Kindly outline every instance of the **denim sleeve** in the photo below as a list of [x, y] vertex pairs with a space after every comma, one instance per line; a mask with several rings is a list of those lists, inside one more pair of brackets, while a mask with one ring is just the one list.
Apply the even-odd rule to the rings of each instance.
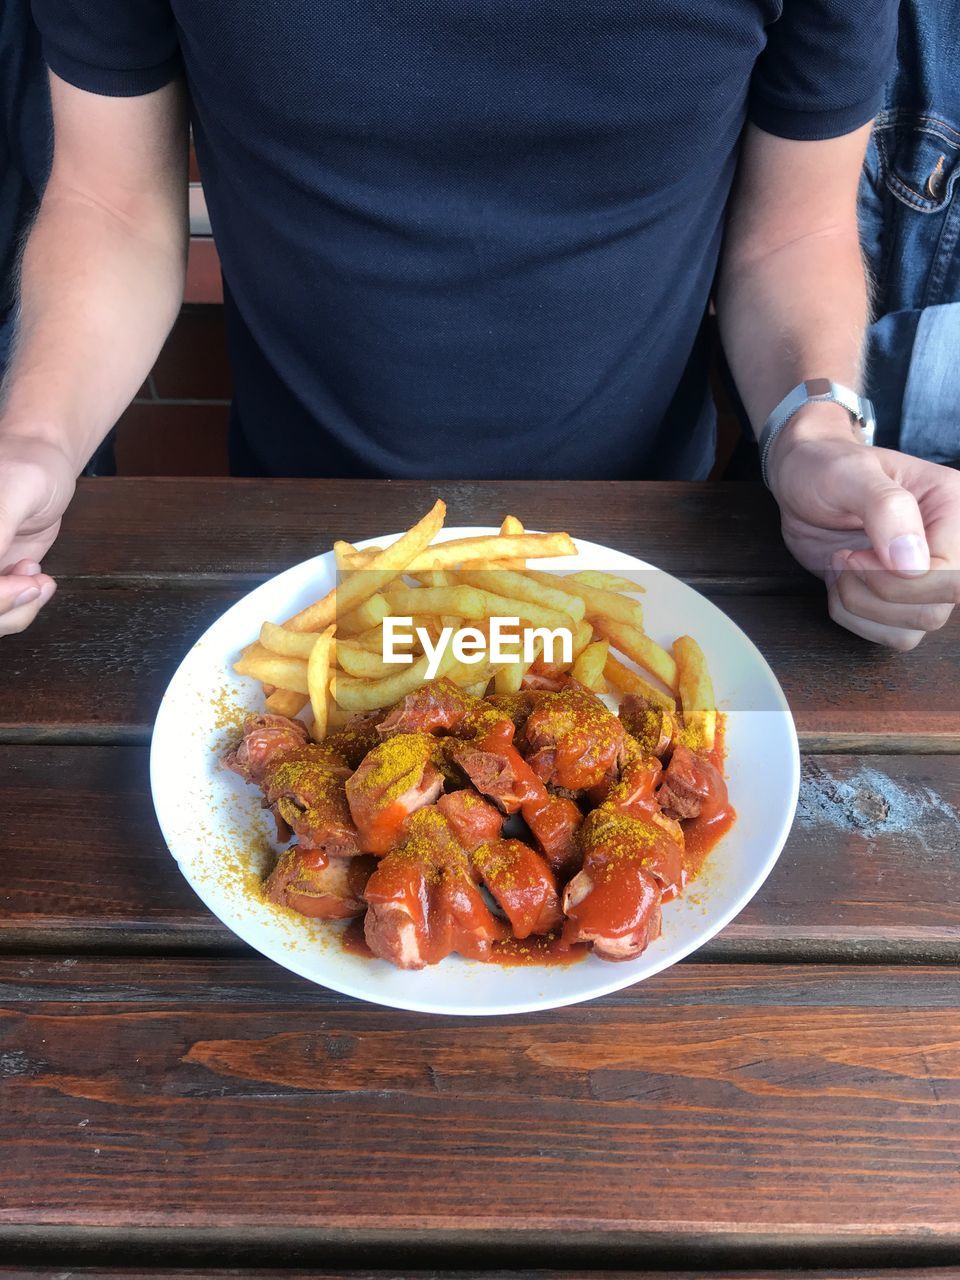
[[169, 0], [52, 0], [32, 0], [33, 16], [42, 36], [45, 59], [53, 72], [74, 86], [93, 93], [117, 97], [136, 96], [154, 91], [180, 74], [179, 40]]
[[776, 18], [767, 28], [767, 43], [755, 67], [751, 85], [749, 119], [768, 133], [795, 140], [820, 140], [847, 134], [871, 120], [879, 110], [884, 86], [895, 65], [898, 0], [783, 0]]

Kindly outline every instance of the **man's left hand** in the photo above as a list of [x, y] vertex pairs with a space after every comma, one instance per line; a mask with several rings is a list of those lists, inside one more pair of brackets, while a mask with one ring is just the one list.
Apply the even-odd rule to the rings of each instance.
[[891, 450], [864, 446], [834, 419], [791, 424], [772, 445], [768, 469], [771, 485], [781, 510], [783, 537], [796, 560], [827, 581], [830, 616], [839, 624], [869, 640], [900, 650], [913, 649], [927, 632], [944, 626], [960, 598], [960, 472]]

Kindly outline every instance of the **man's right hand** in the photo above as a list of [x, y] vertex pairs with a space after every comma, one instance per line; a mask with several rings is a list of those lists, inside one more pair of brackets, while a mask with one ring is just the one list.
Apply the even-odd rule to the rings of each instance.
[[57, 590], [55, 580], [41, 572], [40, 562], [57, 536], [62, 516], [73, 495], [75, 484], [73, 464], [57, 445], [25, 436], [0, 434], [0, 636], [23, 631]]

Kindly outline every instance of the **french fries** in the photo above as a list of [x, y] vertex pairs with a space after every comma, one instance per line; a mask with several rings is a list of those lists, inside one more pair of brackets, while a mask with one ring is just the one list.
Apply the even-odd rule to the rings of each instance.
[[382, 679], [398, 670], [397, 664], [384, 662], [379, 650], [374, 651], [352, 643], [346, 640], [338, 640], [336, 647], [336, 664], [345, 674], [366, 679]]
[[500, 664], [494, 672], [494, 692], [498, 694], [509, 694], [518, 692], [522, 685], [522, 681], [530, 666], [518, 658], [516, 661]]
[[[337, 540], [333, 545], [335, 564], [338, 575], [342, 575], [350, 572], [359, 566], [354, 562], [359, 554], [358, 549], [348, 542]], [[375, 550], [371, 548], [370, 555], [376, 554]]]
[[[501, 523], [500, 536], [519, 535], [525, 532], [523, 523], [516, 517], [512, 515], [506, 515]], [[489, 567], [494, 569], [523, 570], [526, 566], [526, 560], [521, 558], [499, 560], [490, 563]]]
[[308, 696], [286, 689], [275, 689], [265, 698], [265, 706], [271, 714], [282, 715], [293, 718], [301, 712], [309, 701]]
[[567, 576], [569, 581], [589, 587], [619, 593], [631, 594], [644, 592], [645, 588], [629, 579], [610, 573], [599, 571], [583, 570]]
[[418, 572], [424, 569], [441, 569], [464, 565], [478, 565], [484, 562], [531, 557], [552, 557], [577, 555], [576, 548], [568, 533], [551, 533], [477, 536], [440, 543], [418, 556], [409, 566], [411, 572]]
[[308, 691], [314, 719], [314, 737], [319, 740], [326, 735], [328, 685], [331, 655], [334, 644], [335, 625], [330, 624], [316, 641], [308, 659], [307, 668]]
[[409, 575], [426, 587], [451, 587], [457, 585], [456, 576], [445, 570], [428, 570], [420, 573]]
[[540, 582], [525, 573], [499, 569], [462, 569], [456, 574], [459, 581], [497, 595], [542, 606], [566, 614], [578, 623], [584, 617], [585, 605], [581, 598]]
[[[413, 664], [402, 668], [397, 674], [380, 679], [369, 680], [335, 672], [330, 683], [330, 689], [336, 702], [345, 709], [353, 713], [380, 709], [391, 705], [424, 683], [426, 679], [428, 660], [426, 654]], [[435, 678], [445, 675], [455, 661], [452, 649], [448, 647], [441, 661]]]
[[663, 709], [673, 713], [676, 709], [675, 699], [648, 682], [636, 672], [624, 665], [612, 653], [608, 653], [604, 666], [604, 676], [609, 684], [622, 693], [633, 693], [643, 697]]
[[692, 637], [684, 635], [674, 641], [673, 652], [677, 668], [677, 684], [685, 726], [697, 747], [712, 751], [715, 744], [717, 716], [713, 687], [703, 652], [698, 644]]
[[[645, 633], [640, 585], [627, 577], [592, 569], [560, 574], [527, 567], [528, 558], [576, 555], [576, 545], [567, 533], [527, 533], [517, 517], [505, 517], [498, 534], [435, 541], [445, 518], [445, 505], [441, 501], [389, 546], [360, 548], [344, 540], [334, 546], [339, 581], [333, 590], [282, 624], [265, 620], [257, 640], [243, 648], [234, 665], [236, 672], [261, 682], [268, 712], [296, 717], [309, 706], [316, 740], [347, 722], [352, 715], [389, 706], [430, 678], [446, 676], [471, 693], [515, 693], [523, 687], [525, 676], [553, 677], [567, 675], [595, 692], [635, 693], [672, 716], [680, 703], [684, 733], [699, 747], [711, 749], [716, 741], [718, 708], [703, 652], [692, 637], [680, 636], [669, 651]], [[410, 663], [385, 662], [385, 619], [410, 618], [408, 645], [400, 643], [397, 652], [410, 655]], [[493, 659], [494, 619], [517, 618], [520, 640]], [[479, 661], [465, 661], [470, 651], [446, 642], [465, 625], [474, 629]], [[548, 632], [570, 634], [570, 652], [545, 652]], [[627, 665], [628, 658], [658, 683]]]
[[308, 659], [317, 639], [316, 634], [295, 632], [272, 622], [266, 621], [261, 626], [259, 644], [265, 649], [276, 655]]
[[337, 618], [337, 633], [343, 635], [358, 635], [378, 626], [390, 612], [390, 607], [385, 596], [379, 593], [374, 595], [350, 612]]
[[277, 690], [285, 690], [309, 696], [309, 689], [307, 681], [307, 661], [301, 658], [280, 656], [271, 652], [258, 643], [247, 648], [234, 664], [234, 669], [238, 674], [252, 677], [262, 682], [275, 685]]
[[677, 665], [673, 656], [654, 641], [639, 628], [601, 616], [593, 617], [594, 629], [614, 647], [659, 679], [671, 690], [677, 690]]
[[504, 617], [517, 618], [521, 624], [526, 622], [530, 627], [566, 630], [572, 633], [573, 629], [572, 620], [568, 614], [529, 601], [510, 598], [481, 590], [483, 618]]
[[594, 635], [593, 628], [591, 624], [584, 619], [575, 628], [573, 634], [572, 656], [575, 660], [592, 641], [593, 643]]
[[369, 599], [405, 570], [430, 543], [443, 524], [446, 508], [442, 500], [438, 500], [430, 512], [389, 547], [373, 556], [367, 563], [363, 573], [354, 573], [320, 600], [291, 617], [284, 625], [295, 631], [319, 631], [336, 622], [337, 613], [348, 613]]
[[595, 588], [580, 582], [574, 582], [570, 576], [550, 574], [540, 571], [528, 570], [527, 575], [538, 582], [558, 589], [583, 600], [586, 614], [587, 619], [606, 618], [643, 630], [643, 611], [640, 603], [608, 590]]
[[384, 549], [378, 546], [371, 546], [360, 549], [348, 542], [338, 541], [334, 545], [335, 559], [338, 571], [342, 573], [348, 573], [363, 567]]
[[511, 598], [469, 585], [452, 587], [395, 588], [387, 592], [387, 599], [394, 616], [410, 616], [415, 613], [448, 616], [458, 619], [480, 621], [493, 617], [514, 617], [535, 627], [562, 628], [573, 631], [571, 615], [527, 599]]
[[337, 730], [347, 724], [352, 717], [352, 713], [339, 706], [334, 699], [328, 687], [326, 702], [327, 706], [326, 715], [326, 733]]
[[[468, 538], [457, 538], [445, 543], [437, 543], [408, 563], [405, 572], [416, 576], [422, 573], [469, 564], [489, 568], [523, 568], [524, 557], [565, 556], [576, 556], [576, 549], [570, 534], [527, 534], [518, 520], [511, 531]], [[340, 553], [346, 568], [375, 568], [369, 548], [357, 548], [348, 543], [339, 543]]]
[[445, 675], [455, 683], [468, 690], [481, 683], [485, 689], [494, 673], [494, 668], [492, 664], [485, 662], [471, 664], [454, 661], [448, 666]]
[[414, 588], [398, 587], [389, 591], [386, 598], [390, 606], [390, 613], [396, 616], [410, 616], [414, 614], [449, 615], [459, 618], [479, 619], [485, 617], [482, 593], [471, 587], [464, 585], [452, 587], [426, 587]]
[[378, 626], [368, 631], [349, 637], [350, 645], [365, 649], [382, 656], [383, 646], [383, 630]]
[[586, 646], [573, 663], [571, 673], [573, 677], [587, 688], [596, 691], [602, 679], [609, 646], [607, 640], [600, 640]]

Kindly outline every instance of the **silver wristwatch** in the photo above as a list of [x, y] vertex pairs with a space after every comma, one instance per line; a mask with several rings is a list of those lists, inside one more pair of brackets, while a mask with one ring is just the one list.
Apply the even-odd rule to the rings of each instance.
[[866, 445], [873, 445], [875, 430], [875, 414], [872, 402], [849, 388], [827, 379], [812, 379], [801, 383], [786, 395], [768, 417], [760, 433], [759, 444], [761, 472], [764, 483], [770, 487], [767, 469], [768, 456], [774, 440], [800, 408], [811, 402], [831, 402], [839, 404], [851, 414], [851, 426], [856, 438]]

